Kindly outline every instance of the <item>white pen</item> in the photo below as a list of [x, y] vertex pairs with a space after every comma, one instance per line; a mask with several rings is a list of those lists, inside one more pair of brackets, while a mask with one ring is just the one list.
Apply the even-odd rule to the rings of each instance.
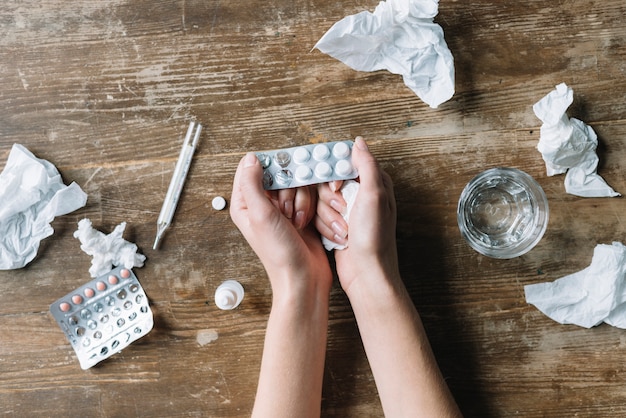
[[[180, 197], [185, 180], [191, 164], [193, 155], [198, 142], [202, 127], [203, 126], [192, 121], [189, 126], [176, 166], [157, 221], [157, 232], [154, 244], [152, 249], [156, 250], [165, 231], [170, 225]], [[195, 135], [193, 132], [196, 126]]]

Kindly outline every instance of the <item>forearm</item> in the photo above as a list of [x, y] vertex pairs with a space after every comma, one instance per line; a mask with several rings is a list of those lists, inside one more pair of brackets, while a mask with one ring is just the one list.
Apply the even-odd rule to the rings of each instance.
[[268, 322], [263, 353], [260, 376], [252, 417], [319, 417], [327, 335], [329, 290], [321, 286], [314, 289], [304, 298], [294, 295], [274, 294], [272, 308]]
[[436, 417], [461, 416], [440, 372], [418, 314], [400, 278], [390, 279], [374, 272], [369, 280], [358, 280], [347, 290], [357, 321], [367, 356], [373, 372], [383, 407], [386, 416], [401, 417]]

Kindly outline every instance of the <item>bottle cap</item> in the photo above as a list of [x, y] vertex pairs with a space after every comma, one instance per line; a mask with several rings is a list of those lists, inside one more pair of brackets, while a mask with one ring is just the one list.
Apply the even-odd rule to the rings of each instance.
[[244, 295], [244, 290], [242, 285], [238, 282], [234, 280], [227, 280], [220, 285], [216, 290], [215, 295], [215, 303], [217, 307], [223, 310], [230, 310], [236, 308], [242, 302]]

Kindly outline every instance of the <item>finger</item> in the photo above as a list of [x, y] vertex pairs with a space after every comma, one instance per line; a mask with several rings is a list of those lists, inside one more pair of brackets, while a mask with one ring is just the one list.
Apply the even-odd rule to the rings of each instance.
[[344, 218], [335, 210], [324, 202], [318, 200], [315, 225], [321, 235], [325, 236], [326, 238], [339, 243], [344, 243], [348, 235], [348, 225]]
[[294, 209], [294, 201], [296, 194], [296, 188], [291, 188], [287, 189], [283, 189], [278, 191], [278, 199], [279, 207], [284, 216], [289, 219], [293, 219]]
[[318, 187], [318, 194], [319, 200], [321, 200], [341, 214], [345, 214], [347, 210], [347, 203], [341, 193], [337, 191], [333, 192], [331, 189], [330, 184], [320, 184]]
[[355, 138], [355, 143], [353, 149], [353, 156], [352, 161], [355, 168], [358, 171], [360, 183], [364, 186], [366, 190], [371, 190], [383, 187], [382, 180], [381, 171], [375, 158], [371, 153], [365, 141], [360, 136]]
[[278, 191], [276, 190], [266, 190], [265, 192], [266, 196], [270, 201], [275, 208], [280, 211], [281, 210], [278, 198]]
[[385, 189], [387, 197], [388, 195], [389, 206], [393, 213], [397, 212], [396, 211], [396, 203], [394, 191], [393, 182], [390, 176], [386, 172], [382, 171], [382, 181]]
[[334, 180], [330, 182], [329, 181], [328, 185], [331, 191], [335, 192], [341, 189], [341, 188], [343, 184], [343, 180]]
[[253, 153], [247, 153], [242, 159], [235, 174], [235, 178], [234, 183], [238, 185], [238, 190], [241, 194], [240, 198], [247, 202], [249, 207], [254, 204], [259, 204], [267, 202], [266, 194], [263, 188], [262, 180], [263, 170], [255, 154]]
[[294, 212], [293, 223], [296, 228], [302, 230], [310, 221], [313, 217], [315, 212], [316, 198], [316, 194], [314, 188], [310, 187], [301, 187], [296, 189], [296, 192], [294, 200]]
[[346, 245], [347, 241], [347, 234], [345, 235], [336, 233], [333, 229], [324, 223], [319, 216], [316, 216], [314, 220], [316, 228], [319, 234], [325, 238], [338, 244]]

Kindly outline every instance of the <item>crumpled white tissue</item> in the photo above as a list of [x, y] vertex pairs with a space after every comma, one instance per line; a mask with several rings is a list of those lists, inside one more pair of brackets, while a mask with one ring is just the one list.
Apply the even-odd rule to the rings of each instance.
[[122, 265], [129, 270], [135, 267], [142, 267], [146, 257], [137, 253], [137, 245], [124, 240], [122, 236], [126, 226], [125, 221], [118, 225], [111, 233], [107, 235], [93, 228], [90, 220], [85, 218], [78, 222], [78, 230], [74, 232], [74, 237], [80, 240], [81, 244], [81, 250], [93, 257], [89, 272], [91, 276], [95, 278], [108, 272], [114, 267]]
[[525, 294], [527, 302], [536, 306], [539, 310], [552, 319], [562, 324], [574, 324], [586, 328], [590, 328], [604, 322], [616, 327], [626, 329], [626, 246], [618, 242], [613, 242], [612, 245], [600, 244], [596, 246], [590, 266], [576, 273], [564, 277], [552, 282], [529, 285], [525, 286]]
[[66, 187], [55, 166], [48, 161], [35, 157], [30, 151], [20, 144], [14, 144], [9, 155], [7, 162], [0, 176], [0, 270], [5, 270], [21, 268], [34, 259], [40, 246], [40, 241], [53, 234], [54, 230], [50, 225], [54, 218], [77, 210], [86, 204], [87, 196], [75, 182]]
[[547, 175], [551, 176], [567, 172], [565, 179], [565, 188], [567, 193], [582, 197], [613, 197], [621, 195], [611, 188], [597, 172], [599, 159], [595, 151], [598, 143], [597, 136], [592, 128], [580, 120], [573, 118], [568, 118], [566, 111], [573, 101], [573, 90], [562, 82], [552, 91], [534, 105], [533, 110], [535, 114], [543, 123], [540, 132], [540, 139], [537, 147], [546, 163]]
[[[354, 204], [356, 197], [360, 185], [357, 181], [349, 180], [344, 182], [340, 190], [344, 199], [346, 203], [346, 212], [342, 216], [346, 222], [348, 222], [350, 213]], [[341, 250], [347, 248], [347, 244], [345, 245], [337, 243], [322, 236], [322, 242], [326, 250], [330, 251], [334, 249]]]
[[323, 36], [314, 47], [340, 61], [357, 71], [370, 71], [387, 70], [392, 73], [402, 75], [404, 83], [431, 107], [436, 108], [454, 95], [454, 62], [453, 57], [444, 39], [443, 28], [432, 21], [438, 12], [438, 0], [387, 0], [379, 3], [373, 13], [366, 11], [346, 17], [333, 25]]

